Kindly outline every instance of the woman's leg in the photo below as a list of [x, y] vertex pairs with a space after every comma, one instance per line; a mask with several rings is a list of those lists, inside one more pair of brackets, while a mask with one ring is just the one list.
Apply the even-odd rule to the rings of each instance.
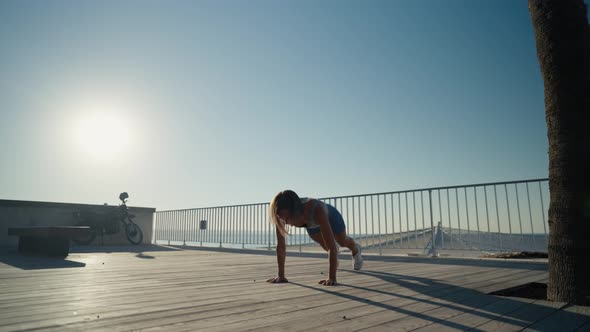
[[328, 249], [324, 241], [322, 234], [319, 232], [314, 234], [309, 234], [310, 237], [316, 242], [326, 251], [328, 251]]
[[336, 241], [340, 246], [349, 248], [350, 249], [353, 256], [357, 254], [357, 249], [355, 241], [347, 235], [345, 230], [340, 233], [334, 235]]
[[350, 249], [353, 256], [357, 254], [358, 249], [356, 244], [354, 240], [347, 235], [346, 230], [345, 224], [342, 216], [338, 210], [334, 207], [330, 205], [326, 205], [328, 210], [329, 216], [329, 220], [336, 242], [342, 247], [346, 247]]

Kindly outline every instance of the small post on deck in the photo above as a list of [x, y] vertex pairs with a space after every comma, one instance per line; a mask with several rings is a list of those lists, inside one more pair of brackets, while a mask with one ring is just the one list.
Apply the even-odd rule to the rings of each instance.
[[203, 231], [207, 229], [207, 220], [205, 219], [201, 220], [200, 221], [199, 229], [200, 231], [200, 245], [202, 248], [203, 244]]

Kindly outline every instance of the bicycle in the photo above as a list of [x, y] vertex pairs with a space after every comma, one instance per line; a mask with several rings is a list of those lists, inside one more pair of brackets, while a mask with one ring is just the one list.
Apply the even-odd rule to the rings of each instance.
[[129, 214], [126, 202], [129, 196], [125, 191], [119, 195], [119, 199], [123, 202], [118, 207], [110, 206], [106, 206], [98, 208], [91, 208], [75, 212], [74, 216], [78, 221], [77, 226], [90, 226], [90, 231], [87, 237], [79, 238], [74, 238], [71, 240], [80, 245], [87, 245], [93, 242], [98, 234], [100, 234], [102, 244], [104, 234], [116, 234], [121, 231], [120, 227], [122, 223], [126, 237], [131, 244], [137, 245], [143, 242], [143, 233], [141, 229], [137, 224], [132, 221], [135, 215]]

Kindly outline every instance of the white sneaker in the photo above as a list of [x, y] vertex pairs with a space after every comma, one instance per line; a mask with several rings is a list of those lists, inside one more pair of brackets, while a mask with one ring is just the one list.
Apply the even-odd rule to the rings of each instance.
[[355, 270], [359, 270], [362, 268], [363, 264], [362, 252], [361, 247], [357, 244], [355, 244], [355, 246], [357, 250], [357, 254], [353, 256], [353, 269]]

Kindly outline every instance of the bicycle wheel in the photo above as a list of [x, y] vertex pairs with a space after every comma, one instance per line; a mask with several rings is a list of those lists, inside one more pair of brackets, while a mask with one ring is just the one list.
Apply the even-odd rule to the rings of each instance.
[[132, 244], [137, 245], [141, 243], [143, 239], [143, 235], [142, 231], [137, 224], [131, 222], [126, 224], [125, 229], [125, 233], [127, 238]]
[[87, 236], [82, 237], [72, 238], [72, 241], [77, 244], [80, 245], [88, 245], [93, 242], [97, 235], [97, 233], [96, 229], [91, 228]]

